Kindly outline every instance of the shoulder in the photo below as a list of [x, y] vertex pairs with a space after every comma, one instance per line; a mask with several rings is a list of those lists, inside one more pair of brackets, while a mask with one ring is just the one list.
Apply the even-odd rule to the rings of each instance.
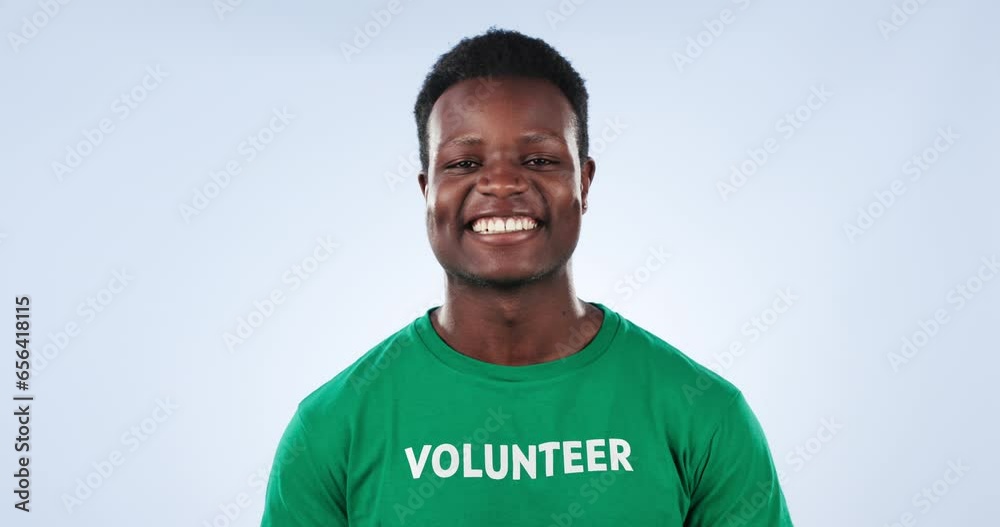
[[302, 399], [298, 406], [299, 417], [309, 424], [349, 418], [376, 392], [392, 382], [393, 375], [412, 355], [413, 347], [420, 345], [414, 326], [416, 322], [411, 322], [374, 346], [332, 378], [315, 389]]
[[740, 390], [731, 382], [718, 373], [697, 361], [664, 339], [619, 314], [621, 321], [618, 350], [625, 359], [625, 363], [647, 383], [656, 398], [680, 411], [686, 410], [704, 415], [709, 414], [719, 415], [742, 396]]

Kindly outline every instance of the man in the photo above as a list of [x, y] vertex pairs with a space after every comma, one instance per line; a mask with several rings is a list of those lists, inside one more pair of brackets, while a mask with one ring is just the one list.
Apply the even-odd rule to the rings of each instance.
[[587, 93], [580, 75], [550, 45], [515, 32], [494, 30], [464, 41], [439, 59], [425, 81], [415, 108], [423, 168], [417, 179], [426, 203], [428, 239], [447, 276], [445, 301], [388, 338], [302, 401], [282, 437], [269, 480], [263, 522], [264, 526], [602, 526], [781, 527], [792, 526], [765, 436], [741, 392], [730, 383], [602, 304], [582, 301], [575, 295], [570, 266], [596, 165], [587, 154]]

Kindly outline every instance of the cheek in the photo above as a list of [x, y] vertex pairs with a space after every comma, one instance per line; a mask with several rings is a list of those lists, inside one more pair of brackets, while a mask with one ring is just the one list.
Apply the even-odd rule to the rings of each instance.
[[454, 186], [440, 185], [436, 185], [430, 189], [428, 193], [427, 208], [428, 221], [438, 226], [442, 226], [447, 225], [456, 221], [458, 211], [461, 204], [462, 191]]
[[581, 190], [579, 186], [568, 181], [564, 181], [562, 184], [550, 186], [545, 192], [546, 197], [554, 214], [561, 216], [573, 215], [578, 214], [582, 204]]

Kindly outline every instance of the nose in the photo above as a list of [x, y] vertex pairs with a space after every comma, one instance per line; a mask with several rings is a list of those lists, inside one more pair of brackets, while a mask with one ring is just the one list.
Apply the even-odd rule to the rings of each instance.
[[502, 162], [496, 162], [481, 170], [477, 182], [477, 189], [480, 193], [501, 198], [522, 193], [528, 189], [528, 180], [521, 174], [520, 166], [515, 166]]

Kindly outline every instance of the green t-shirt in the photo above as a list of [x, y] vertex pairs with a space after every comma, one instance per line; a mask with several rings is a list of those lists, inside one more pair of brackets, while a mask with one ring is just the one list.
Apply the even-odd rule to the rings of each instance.
[[792, 525], [764, 432], [738, 388], [604, 305], [594, 303], [605, 312], [597, 334], [590, 342], [568, 342], [565, 350], [583, 349], [560, 360], [525, 366], [503, 366], [476, 360], [449, 347], [433, 329], [428, 312], [378, 345], [300, 403], [279, 444], [268, 483], [262, 526], [436, 526], [572, 527], [591, 526], [784, 527]]

